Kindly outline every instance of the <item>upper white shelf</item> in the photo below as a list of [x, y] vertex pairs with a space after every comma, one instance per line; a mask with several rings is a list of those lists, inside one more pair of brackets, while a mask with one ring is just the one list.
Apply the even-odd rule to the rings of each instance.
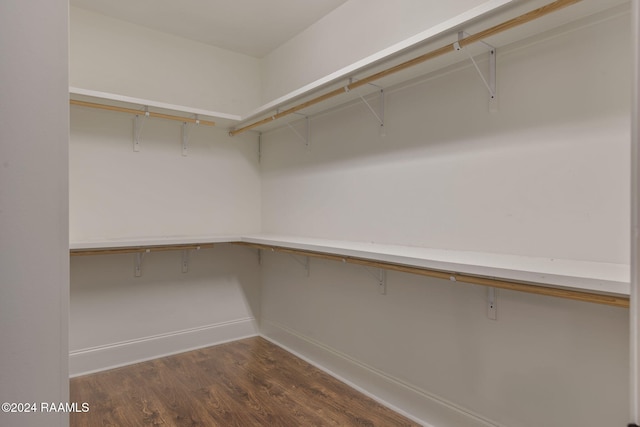
[[193, 245], [211, 243], [224, 243], [241, 241], [241, 235], [206, 235], [202, 236], [177, 236], [151, 237], [135, 239], [111, 239], [70, 242], [70, 250], [94, 250], [133, 247], [158, 246], [185, 245]]
[[[479, 34], [491, 27], [503, 26], [506, 22], [517, 21], [524, 14], [551, 4], [553, 0], [493, 0], [484, 3], [477, 7], [345, 67], [274, 100], [243, 116], [236, 129], [249, 125], [299, 106], [306, 105], [301, 109], [296, 111], [309, 117], [357, 100], [359, 96], [366, 96], [379, 90], [378, 86], [391, 90], [463, 64], [471, 65], [468, 55], [474, 56], [488, 52], [488, 46], [476, 42], [464, 48], [467, 52], [453, 52], [431, 58], [431, 53], [458, 40], [460, 30], [469, 35]], [[488, 37], [482, 40], [499, 49], [517, 45], [522, 42], [529, 42], [537, 38], [542, 39], [557, 32], [570, 31], [617, 14], [629, 12], [629, 0], [578, 0], [574, 2], [569, 1], [569, 5], [534, 20]], [[369, 85], [358, 88], [356, 94], [350, 94], [345, 90], [338, 96], [325, 97], [328, 93], [346, 88], [350, 81], [366, 80], [379, 72], [385, 76], [375, 80], [375, 85]], [[285, 126], [288, 120], [275, 120], [252, 128], [262, 132]], [[390, 71], [425, 54], [430, 57], [428, 61], [416, 63], [407, 68], [401, 67], [401, 71]], [[316, 105], [314, 99], [323, 99]]]
[[198, 115], [200, 119], [205, 119], [210, 118], [216, 122], [216, 126], [225, 129], [236, 124], [241, 120], [241, 116], [219, 112], [166, 103], [157, 101], [91, 90], [74, 87], [69, 87], [70, 99], [85, 101], [99, 101], [108, 105], [121, 106], [152, 107], [156, 112], [165, 113], [181, 113], [187, 115]]
[[[162, 112], [176, 112], [214, 119], [217, 127], [225, 130], [242, 126], [262, 117], [273, 115], [275, 111], [289, 108], [295, 103], [303, 103], [325, 92], [346, 86], [351, 78], [358, 80], [413, 58], [456, 39], [458, 30], [473, 34], [549, 3], [551, 0], [489, 0], [466, 12], [425, 30], [415, 35], [355, 62], [274, 100], [270, 101], [254, 110], [242, 115], [237, 115], [166, 103], [161, 101], [145, 99], [75, 87], [70, 87], [71, 99], [104, 102], [111, 105], [149, 107]], [[629, 0], [581, 0], [576, 3], [529, 23], [491, 37], [487, 41], [498, 48], [564, 26], [587, 25], [593, 20], [602, 19], [602, 15], [620, 13], [628, 8]], [[468, 60], [467, 54], [452, 53], [393, 75], [389, 75], [377, 83], [386, 88], [392, 88]], [[347, 95], [324, 101], [320, 104], [300, 111], [307, 115], [313, 115], [352, 101], [354, 97]], [[283, 126], [281, 122], [277, 121], [255, 128], [261, 132]], [[483, 51], [484, 46], [470, 46], [469, 50], [473, 56]], [[358, 89], [360, 95], [366, 95], [378, 89], [373, 87]]]

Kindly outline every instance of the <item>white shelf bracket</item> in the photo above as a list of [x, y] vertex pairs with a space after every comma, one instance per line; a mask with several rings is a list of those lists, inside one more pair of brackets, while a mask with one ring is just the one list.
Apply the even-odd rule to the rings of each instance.
[[497, 94], [496, 75], [496, 60], [497, 52], [495, 48], [491, 48], [489, 52], [489, 90], [490, 92], [489, 109], [490, 112], [497, 112], [498, 110]]
[[[471, 61], [479, 76], [489, 93], [489, 112], [498, 112], [497, 101], [496, 68], [496, 57], [497, 55], [496, 48], [481, 40], [481, 43], [485, 45], [489, 48], [488, 56], [489, 54], [489, 66], [488, 81], [484, 76], [475, 60], [468, 50], [461, 47], [458, 42], [453, 43], [456, 51], [463, 50]], [[463, 30], [457, 34], [460, 41], [466, 34]]]
[[379, 130], [380, 136], [385, 136], [386, 134], [384, 126], [384, 89], [380, 89], [379, 94], [379, 111], [376, 111], [373, 107], [362, 95], [358, 94], [363, 103], [367, 106], [369, 110], [372, 114], [377, 122], [379, 126]]
[[[181, 262], [182, 273], [188, 273], [189, 268], [190, 256], [190, 249], [186, 249], [182, 251], [182, 264]], [[194, 250], [198, 251], [201, 249], [200, 246], [196, 246]]]
[[149, 116], [148, 107], [145, 107], [144, 116], [138, 115], [134, 116], [133, 139], [133, 152], [140, 152], [140, 138], [143, 126], [145, 121]]
[[497, 320], [497, 292], [496, 288], [490, 287], [487, 290], [487, 315], [490, 320]]
[[[386, 131], [384, 125], [384, 114], [385, 110], [384, 103], [384, 90], [382, 87], [372, 83], [368, 83], [368, 85], [376, 87], [379, 89], [379, 111], [376, 111], [372, 105], [359, 93], [357, 95], [366, 106], [372, 114], [374, 118], [378, 124], [379, 128], [379, 135], [383, 137], [386, 136]], [[358, 80], [352, 77], [349, 80], [349, 85]], [[345, 86], [345, 90], [348, 92], [348, 87], [350, 86]]]
[[137, 277], [141, 277], [142, 275], [142, 264], [144, 257], [145, 254], [150, 252], [149, 248], [143, 252], [139, 252], [135, 254], [134, 259], [134, 276]]
[[378, 290], [381, 295], [386, 295], [387, 291], [387, 277], [386, 270], [380, 268], [373, 271], [367, 267], [363, 267], [370, 275], [374, 277], [378, 284]]
[[304, 143], [308, 150], [310, 147], [310, 121], [309, 117], [303, 114], [299, 113], [292, 113], [294, 114], [303, 115], [305, 118], [305, 126], [304, 135], [298, 131], [295, 127], [290, 124], [292, 123], [287, 123], [287, 125]]
[[[189, 126], [187, 122], [183, 122], [182, 127], [182, 145], [181, 149], [182, 153], [182, 156], [186, 157], [187, 156], [188, 148], [188, 144], [190, 136]], [[195, 117], [196, 122], [195, 125], [199, 125], [199, 118], [197, 114]]]
[[294, 260], [305, 268], [307, 277], [311, 276], [310, 275], [310, 257], [306, 256], [305, 258], [304, 256], [304, 261], [302, 261], [297, 257], [293, 254], [289, 254]]
[[183, 250], [182, 253], [182, 264], [181, 262], [182, 269], [182, 273], [186, 273], [188, 272], [189, 264], [189, 250]]

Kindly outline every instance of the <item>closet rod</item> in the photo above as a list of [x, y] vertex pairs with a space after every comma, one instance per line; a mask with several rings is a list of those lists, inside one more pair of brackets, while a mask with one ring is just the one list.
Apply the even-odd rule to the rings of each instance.
[[614, 306], [624, 308], [629, 308], [629, 298], [617, 296], [599, 294], [590, 292], [556, 288], [505, 280], [449, 272], [422, 267], [418, 267], [388, 262], [348, 256], [344, 256], [312, 251], [293, 249], [283, 247], [243, 242], [233, 243], [259, 249], [264, 249], [297, 255], [312, 257], [341, 262], [345, 262], [353, 264], [437, 278], [445, 280], [529, 293], [587, 302]]
[[[74, 100], [70, 100], [71, 105], [81, 106], [112, 111], [121, 112], [137, 115], [145, 115], [147, 112], [139, 110], [96, 103]], [[211, 121], [197, 119], [165, 114], [154, 112], [148, 112], [149, 117], [161, 118], [185, 123], [192, 123], [207, 126], [215, 126], [215, 122]]]
[[245, 126], [230, 131], [228, 135], [233, 136], [243, 132], [276, 120], [293, 113], [349, 91], [365, 85], [387, 76], [456, 50], [456, 43], [461, 47], [474, 43], [507, 30], [531, 21], [578, 2], [582, 0], [558, 0], [489, 28], [478, 33], [461, 39], [456, 42], [450, 44], [439, 48], [407, 61], [374, 74], [365, 78], [355, 81], [341, 88], [339, 88], [261, 120]]
[[114, 248], [100, 248], [78, 249], [74, 249], [70, 250], [70, 256], [102, 255], [116, 254], [139, 253], [167, 251], [195, 250], [209, 248], [214, 248], [214, 243], [204, 243], [202, 244], [185, 244], [167, 245], [145, 246], [118, 247]]

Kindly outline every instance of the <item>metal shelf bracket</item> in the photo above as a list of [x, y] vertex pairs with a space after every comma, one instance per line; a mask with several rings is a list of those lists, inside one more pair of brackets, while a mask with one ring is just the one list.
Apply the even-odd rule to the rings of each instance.
[[[496, 73], [496, 48], [482, 40], [481, 43], [489, 48], [489, 66], [488, 79], [486, 79], [475, 60], [468, 50], [461, 47], [458, 42], [453, 43], [456, 51], [463, 50], [471, 61], [479, 76], [489, 93], [489, 112], [498, 112], [497, 96]], [[461, 30], [458, 34], [458, 39], [460, 40], [469, 35]]]
[[[382, 137], [386, 136], [386, 131], [384, 125], [384, 114], [385, 110], [384, 103], [384, 90], [382, 87], [372, 83], [368, 83], [368, 85], [377, 87], [379, 90], [379, 111], [376, 111], [372, 105], [366, 100], [364, 96], [359, 93], [357, 94], [360, 99], [370, 111], [379, 126], [379, 135]], [[349, 92], [348, 86], [358, 80], [353, 77], [349, 79], [349, 85], [345, 86], [345, 91]]]
[[379, 126], [379, 132], [380, 136], [386, 136], [386, 133], [384, 125], [384, 89], [381, 88], [379, 92], [379, 111], [377, 112], [372, 106], [362, 95], [358, 94], [363, 103], [367, 106], [369, 110], [372, 114], [377, 122]]
[[309, 116], [299, 113], [292, 113], [295, 114], [304, 116], [305, 120], [305, 126], [304, 135], [298, 131], [295, 127], [288, 122], [287, 125], [305, 144], [306, 148], [309, 149], [310, 147], [310, 121]]
[[144, 115], [135, 115], [134, 119], [133, 138], [133, 152], [140, 152], [140, 139], [141, 133], [145, 120], [145, 119], [149, 118], [149, 114], [148, 107], [145, 107]]
[[141, 277], [142, 275], [142, 265], [143, 259], [145, 254], [151, 252], [149, 251], [151, 250], [147, 249], [143, 252], [139, 252], [135, 254], [134, 259], [134, 276], [137, 277]]
[[493, 320], [497, 320], [497, 292], [496, 288], [488, 287], [487, 290], [488, 299], [487, 314], [489, 319]]
[[[182, 273], [188, 273], [190, 257], [190, 249], [186, 249], [182, 251], [182, 264], [181, 262]], [[200, 250], [200, 246], [196, 246], [195, 250], [198, 251]]]
[[378, 290], [381, 295], [386, 295], [387, 291], [387, 275], [385, 270], [381, 268], [372, 270], [367, 267], [363, 267], [378, 283]]
[[182, 269], [182, 273], [186, 273], [188, 272], [189, 262], [189, 251], [187, 250], [183, 250], [182, 253], [182, 264], [181, 262]]
[[304, 261], [302, 261], [297, 257], [293, 254], [289, 254], [294, 260], [305, 268], [307, 277], [311, 276], [310, 275], [310, 257], [306, 256], [305, 258], [304, 256]]
[[[182, 126], [182, 130], [181, 134], [182, 138], [182, 156], [186, 157], [187, 156], [189, 137], [190, 139], [190, 134], [189, 127], [187, 122], [183, 122]], [[200, 121], [198, 115], [196, 113], [195, 120], [196, 120], [195, 124], [197, 127], [200, 123]]]

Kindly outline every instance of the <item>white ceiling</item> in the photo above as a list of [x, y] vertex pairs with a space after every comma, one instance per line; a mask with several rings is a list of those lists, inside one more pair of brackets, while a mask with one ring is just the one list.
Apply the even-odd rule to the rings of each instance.
[[264, 56], [348, 0], [107, 0], [70, 0], [71, 5], [150, 28], [259, 58]]

